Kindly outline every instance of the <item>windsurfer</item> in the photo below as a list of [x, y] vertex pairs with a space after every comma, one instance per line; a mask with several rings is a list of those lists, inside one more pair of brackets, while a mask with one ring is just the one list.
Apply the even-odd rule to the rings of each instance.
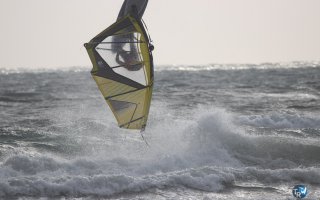
[[[142, 64], [139, 58], [138, 51], [134, 38], [134, 34], [131, 34], [126, 36], [126, 40], [131, 43], [130, 44], [130, 49], [131, 50], [127, 51], [123, 49], [123, 44], [119, 43], [115, 45], [116, 49], [116, 61], [120, 66], [124, 66], [127, 70], [133, 71], [137, 71], [141, 69], [142, 68]], [[118, 20], [129, 14], [130, 14], [139, 18], [137, 19], [141, 19], [146, 8], [148, 1], [149, 0], [125, 0], [119, 12], [117, 20]]]

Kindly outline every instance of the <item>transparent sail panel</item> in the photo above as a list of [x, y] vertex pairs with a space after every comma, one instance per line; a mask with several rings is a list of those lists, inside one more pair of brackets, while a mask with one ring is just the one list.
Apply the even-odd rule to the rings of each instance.
[[109, 36], [98, 45], [97, 44], [96, 50], [99, 54], [104, 60], [113, 70], [115, 72], [130, 79], [139, 83], [143, 85], [147, 85], [146, 77], [145, 72], [145, 68], [140, 48], [141, 40], [140, 42], [141, 34], [137, 32], [131, 32], [127, 33]]

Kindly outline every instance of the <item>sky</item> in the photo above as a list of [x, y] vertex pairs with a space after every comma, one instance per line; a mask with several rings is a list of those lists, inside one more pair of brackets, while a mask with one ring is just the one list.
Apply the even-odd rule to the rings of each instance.
[[[155, 65], [179, 64], [188, 65], [200, 65], [218, 63], [250, 63], [273, 62], [308, 61], [320, 61], [320, 0], [150, 0], [143, 18], [147, 25], [155, 47], [153, 54]], [[77, 66], [92, 66], [83, 44], [88, 41], [115, 21], [123, 1], [118, 0], [0, 0], [0, 68], [59, 68]]]

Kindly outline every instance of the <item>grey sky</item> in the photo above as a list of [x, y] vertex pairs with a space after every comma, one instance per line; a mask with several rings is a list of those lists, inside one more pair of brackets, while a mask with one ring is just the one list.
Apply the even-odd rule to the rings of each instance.
[[[299, 60], [320, 60], [320, 0], [149, 0], [149, 4], [146, 10], [144, 17], [155, 45], [154, 58], [156, 64], [197, 64], [220, 63], [246, 63], [288, 61]], [[0, 25], [1, 29], [0, 68], [7, 67], [51, 67], [90, 66], [91, 64], [83, 44], [115, 21], [123, 0], [0, 0]]]

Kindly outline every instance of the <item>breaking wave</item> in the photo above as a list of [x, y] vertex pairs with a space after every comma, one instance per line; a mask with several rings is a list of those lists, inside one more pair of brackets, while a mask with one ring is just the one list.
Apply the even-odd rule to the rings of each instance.
[[243, 124], [249, 125], [257, 127], [278, 128], [278, 129], [293, 128], [297, 129], [310, 128], [314, 128], [316, 129], [320, 128], [320, 117], [317, 115], [306, 114], [288, 113], [272, 113], [268, 115], [259, 115], [243, 116], [238, 118], [239, 122]]
[[[125, 140], [119, 139], [125, 147], [121, 147], [116, 141], [117, 146], [112, 146], [115, 150], [110, 152], [108, 145], [91, 151], [89, 155], [77, 156], [73, 158], [62, 158], [49, 153], [37, 154], [10, 155], [0, 164], [0, 197], [32, 196], [37, 197], [45, 196], [52, 197], [62, 196], [73, 197], [82, 197], [87, 196], [102, 197], [147, 191], [154, 188], [163, 189], [169, 187], [186, 188], [214, 192], [218, 192], [242, 182], [258, 182], [262, 184], [293, 183], [299, 181], [309, 184], [320, 185], [320, 167], [314, 164], [319, 162], [320, 149], [319, 145], [306, 144], [305, 141], [295, 140], [283, 140], [275, 135], [271, 137], [263, 135], [256, 135], [248, 134], [243, 126], [249, 123], [256, 125], [263, 122], [253, 119], [247, 119], [221, 109], [212, 108], [196, 109], [193, 116], [189, 118], [174, 115], [164, 108], [155, 110], [159, 119], [152, 118], [145, 136], [151, 147], [146, 146], [139, 137], [127, 135]], [[95, 123], [82, 124], [83, 132], [79, 129], [78, 135], [87, 135], [89, 131], [101, 130], [103, 125]], [[301, 120], [303, 126], [316, 125], [312, 117]], [[79, 141], [78, 145], [82, 145], [86, 150], [97, 144]], [[117, 134], [122, 134], [105, 125], [110, 135]], [[277, 122], [268, 122], [268, 125], [279, 126]], [[292, 125], [282, 125], [279, 127], [286, 127]], [[95, 133], [94, 137], [102, 137]], [[289, 122], [291, 117], [287, 117]]]

